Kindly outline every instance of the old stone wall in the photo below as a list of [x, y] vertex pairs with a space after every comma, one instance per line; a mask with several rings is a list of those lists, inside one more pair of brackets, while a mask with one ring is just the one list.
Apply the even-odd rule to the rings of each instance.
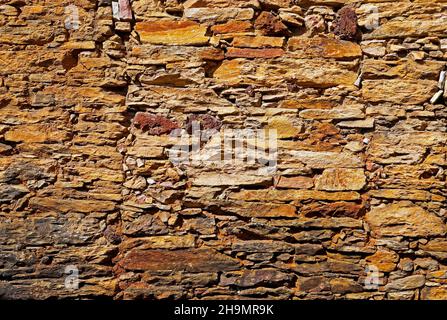
[[[388, 1], [377, 0], [0, 0], [0, 297], [4, 299], [87, 298], [133, 299], [195, 298], [202, 299], [447, 299], [446, 179], [447, 123], [444, 88], [447, 53], [447, 2], [443, 0]], [[244, 161], [245, 154], [232, 154], [242, 161], [223, 161], [221, 155], [223, 133], [262, 130], [278, 134], [266, 142], [277, 145], [276, 170], [265, 171], [265, 163]], [[197, 149], [198, 158], [188, 163], [175, 163], [171, 151], [178, 146]], [[197, 122], [204, 136], [198, 144], [175, 135], [191, 132]]]

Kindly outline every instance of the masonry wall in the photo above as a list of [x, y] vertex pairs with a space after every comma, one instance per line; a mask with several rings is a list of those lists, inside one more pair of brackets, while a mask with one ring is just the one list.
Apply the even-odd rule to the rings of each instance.
[[[88, 298], [129, 299], [258, 299], [447, 299], [446, 179], [447, 119], [443, 81], [447, 49], [447, 2], [440, 0], [397, 1], [311, 0], [166, 0], [102, 1], [87, 0], [0, 0], [0, 298], [5, 299]], [[278, 164], [274, 172], [262, 171], [263, 163], [195, 161], [189, 164], [174, 164], [168, 150], [182, 142], [172, 134], [190, 128], [195, 120], [208, 135], [199, 146], [201, 155], [219, 158], [220, 133], [236, 130], [277, 129]], [[78, 272], [79, 289], [66, 285]]]

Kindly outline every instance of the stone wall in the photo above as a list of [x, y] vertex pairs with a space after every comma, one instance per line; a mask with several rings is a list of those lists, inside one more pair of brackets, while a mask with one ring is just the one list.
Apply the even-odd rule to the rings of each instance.
[[[135, 0], [0, 0], [0, 297], [4, 299], [89, 298], [138, 299], [190, 298], [205, 299], [447, 299], [446, 179], [447, 125], [443, 72], [447, 58], [447, 3], [443, 0], [386, 1], [381, 0]], [[275, 172], [262, 170], [262, 163], [220, 161], [220, 132], [266, 129], [277, 131], [277, 164]], [[169, 150], [182, 143], [174, 133], [190, 131], [193, 122], [209, 135], [197, 145], [200, 154], [218, 159], [182, 164], [173, 162]], [[78, 273], [78, 289], [66, 282]]]

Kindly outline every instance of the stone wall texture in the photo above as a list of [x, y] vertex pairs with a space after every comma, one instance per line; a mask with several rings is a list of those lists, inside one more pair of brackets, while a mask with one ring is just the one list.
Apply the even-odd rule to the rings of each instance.
[[[447, 0], [105, 0], [0, 0], [0, 299], [92, 298], [136, 299], [447, 299], [447, 188], [447, 112], [444, 88], [447, 53]], [[177, 165], [169, 159], [169, 149], [177, 143], [171, 132], [190, 128], [193, 121], [214, 132], [199, 148], [215, 147], [217, 133], [235, 129], [277, 129], [278, 164], [274, 174], [262, 173], [254, 163]], [[70, 267], [79, 271], [78, 289], [66, 285]], [[368, 286], [372, 270], [378, 283]]]

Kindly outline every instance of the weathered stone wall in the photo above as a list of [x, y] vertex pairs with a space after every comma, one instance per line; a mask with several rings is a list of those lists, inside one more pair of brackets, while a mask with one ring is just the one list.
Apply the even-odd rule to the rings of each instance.
[[[245, 298], [296, 299], [447, 299], [446, 179], [447, 115], [443, 90], [444, 69], [447, 58], [447, 2], [440, 0], [391, 1], [381, 0], [149, 0], [119, 1], [119, 11], [113, 13], [111, 0], [0, 0], [0, 297], [9, 299], [38, 298], [187, 298], [210, 299]], [[194, 120], [215, 134], [200, 145], [201, 150], [216, 148], [221, 143], [216, 133], [236, 129], [277, 129], [278, 165], [273, 174], [260, 171], [260, 165], [246, 162], [230, 165], [224, 162], [176, 165], [169, 156], [169, 149], [180, 141], [171, 134], [183, 128], [189, 131]], [[79, 271], [79, 289], [68, 288], [66, 283], [73, 270]], [[378, 287], [364, 285], [377, 278]]]

